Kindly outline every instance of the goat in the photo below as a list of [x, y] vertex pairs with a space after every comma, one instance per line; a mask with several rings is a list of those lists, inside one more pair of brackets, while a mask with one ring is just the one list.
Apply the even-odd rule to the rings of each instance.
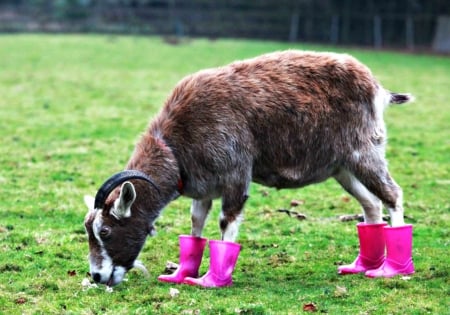
[[[383, 113], [387, 105], [406, 103], [413, 98], [408, 94], [392, 93], [384, 89], [373, 76], [368, 68], [350, 55], [289, 50], [265, 54], [255, 58], [231, 63], [227, 66], [199, 71], [181, 80], [167, 99], [164, 106], [137, 143], [124, 171], [113, 176], [100, 188], [95, 198], [86, 196], [85, 201], [89, 209], [85, 219], [85, 227], [88, 235], [90, 271], [94, 281], [111, 286], [120, 283], [129, 269], [143, 266], [136, 259], [149, 235], [154, 235], [154, 224], [163, 208], [171, 201], [182, 195], [193, 199], [191, 209], [192, 226], [191, 237], [201, 239], [202, 231], [213, 199], [221, 198], [222, 205], [219, 223], [224, 251], [231, 252], [227, 245], [235, 244], [244, 205], [248, 197], [249, 186], [252, 181], [270, 187], [281, 188], [297, 188], [321, 182], [333, 176], [361, 204], [364, 214], [365, 224], [380, 224], [382, 220], [382, 203], [388, 208], [393, 228], [405, 225], [403, 217], [402, 191], [389, 174], [385, 157], [386, 135]], [[211, 286], [230, 285], [235, 260], [224, 283], [195, 283], [186, 277], [197, 277], [198, 265], [178, 282]], [[200, 262], [204, 243], [199, 250]]]

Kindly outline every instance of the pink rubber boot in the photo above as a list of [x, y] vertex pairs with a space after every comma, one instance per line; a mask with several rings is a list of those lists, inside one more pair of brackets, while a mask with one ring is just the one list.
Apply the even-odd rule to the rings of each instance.
[[359, 223], [357, 226], [360, 248], [359, 254], [354, 261], [354, 262], [348, 265], [338, 266], [338, 273], [343, 275], [346, 274], [351, 274], [365, 272], [369, 270], [378, 268], [382, 265], [385, 259], [385, 247], [384, 228], [386, 223], [373, 224]]
[[414, 265], [412, 259], [412, 225], [406, 225], [398, 227], [386, 227], [384, 228], [386, 243], [386, 259], [380, 267], [366, 272], [365, 275], [372, 278], [377, 277], [384, 277], [389, 278], [398, 275], [406, 275], [414, 273]]
[[158, 277], [159, 281], [175, 283], [182, 283], [186, 277], [197, 277], [199, 268], [201, 263], [204, 249], [207, 239], [188, 235], [179, 235], [180, 257], [180, 263], [177, 269], [173, 274], [169, 275], [162, 275]]
[[185, 278], [184, 283], [206, 287], [220, 287], [232, 285], [232, 273], [234, 270], [240, 251], [241, 246], [236, 243], [224, 241], [216, 241], [212, 240], [209, 242], [210, 246], [210, 266], [208, 272], [203, 277], [196, 279], [191, 277]]

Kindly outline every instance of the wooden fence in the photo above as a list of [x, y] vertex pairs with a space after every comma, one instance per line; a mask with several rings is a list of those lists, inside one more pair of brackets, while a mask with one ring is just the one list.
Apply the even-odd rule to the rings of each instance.
[[[419, 0], [427, 10], [420, 10], [408, 7], [401, 10], [391, 5], [390, 9], [376, 6], [381, 0], [354, 1], [346, 0], [328, 0], [308, 1], [280, 0], [276, 1], [266, 0], [255, 1], [233, 0], [210, 1], [202, 0], [187, 1], [177, 0], [113, 1], [81, 1], [82, 5], [61, 8], [55, 5], [56, 1], [39, 1], [40, 5], [29, 6], [26, 2], [3, 4], [0, 0], [0, 31], [6, 32], [29, 31], [131, 33], [184, 36], [256, 38], [262, 39], [370, 46], [377, 48], [388, 47], [413, 49], [432, 47], [437, 20], [444, 12], [439, 12], [439, 8], [447, 9], [446, 0]], [[403, 0], [406, 4], [412, 1]]]

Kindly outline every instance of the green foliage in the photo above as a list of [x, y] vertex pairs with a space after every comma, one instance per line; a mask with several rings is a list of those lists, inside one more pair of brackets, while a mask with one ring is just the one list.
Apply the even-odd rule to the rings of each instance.
[[[340, 314], [443, 314], [449, 310], [449, 183], [450, 59], [442, 57], [295, 45], [271, 42], [224, 40], [187, 40], [175, 46], [168, 45], [159, 37], [145, 37], [16, 35], [0, 37], [0, 110], [1, 114], [0, 181], [0, 314], [300, 314], [305, 304], [314, 303], [319, 313]], [[363, 275], [341, 276], [336, 275], [336, 264], [351, 261], [358, 252], [355, 222], [339, 222], [338, 215], [359, 213], [359, 207], [333, 180], [300, 190], [277, 191], [253, 184], [239, 238], [243, 249], [237, 265], [234, 287], [210, 290], [182, 285], [177, 286], [157, 282], [156, 276], [163, 272], [167, 260], [176, 261], [178, 256], [178, 235], [190, 233], [189, 200], [180, 198], [169, 205], [158, 222], [159, 235], [148, 241], [140, 257], [151, 273], [148, 279], [135, 269], [129, 273], [128, 280], [109, 293], [102, 287], [85, 290], [80, 284], [88, 271], [86, 256], [88, 250], [82, 223], [86, 210], [81, 198], [86, 194], [93, 194], [104, 179], [124, 166], [139, 135], [164, 102], [165, 98], [179, 79], [190, 72], [271, 51], [287, 48], [347, 51], [366, 63], [386, 87], [394, 91], [414, 93], [417, 99], [415, 104], [387, 109], [386, 116], [390, 140], [387, 153], [392, 174], [403, 189], [408, 221], [414, 224], [414, 258], [417, 272], [409, 279], [366, 279]], [[217, 220], [220, 203], [216, 202], [204, 236], [214, 239], [219, 237]], [[301, 221], [276, 210], [281, 208], [290, 209], [292, 199], [303, 201], [294, 209], [308, 217]], [[170, 287], [176, 287], [181, 293], [174, 298], [169, 295]], [[206, 270], [209, 261], [206, 255], [201, 271]]]

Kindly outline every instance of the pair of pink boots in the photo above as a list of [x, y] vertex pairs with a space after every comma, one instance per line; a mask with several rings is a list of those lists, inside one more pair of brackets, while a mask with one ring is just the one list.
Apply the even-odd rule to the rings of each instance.
[[384, 277], [389, 278], [398, 275], [406, 275], [414, 273], [414, 265], [412, 259], [412, 225], [407, 225], [396, 227], [388, 227], [386, 223], [372, 224], [361, 223], [357, 225], [360, 247], [360, 251], [355, 261], [351, 264], [338, 267], [338, 274], [351, 274], [364, 272], [367, 277]]
[[185, 235], [179, 235], [180, 253], [180, 263], [176, 271], [170, 275], [162, 275], [158, 277], [159, 281], [175, 283], [184, 283], [192, 285], [198, 285], [204, 287], [220, 287], [232, 285], [232, 276], [240, 251], [241, 247], [238, 243], [214, 240], [209, 240], [210, 250], [210, 267], [206, 274], [202, 277], [198, 278], [198, 271], [202, 260], [203, 254], [207, 239], [203, 238]]
[[[406, 225], [398, 227], [388, 227], [386, 223], [374, 224], [359, 223], [357, 227], [360, 245], [360, 253], [352, 264], [338, 267], [338, 274], [351, 274], [364, 272], [367, 277], [392, 277], [398, 275], [406, 275], [414, 273], [414, 267], [412, 259], [412, 225]], [[205, 287], [220, 287], [232, 285], [232, 276], [241, 248], [239, 244], [231, 242], [210, 240], [210, 268], [203, 277], [197, 279], [198, 273], [207, 239], [185, 235], [181, 235], [179, 239], [180, 249], [180, 265], [172, 275], [162, 275], [158, 277], [159, 281], [175, 283], [183, 283]]]

